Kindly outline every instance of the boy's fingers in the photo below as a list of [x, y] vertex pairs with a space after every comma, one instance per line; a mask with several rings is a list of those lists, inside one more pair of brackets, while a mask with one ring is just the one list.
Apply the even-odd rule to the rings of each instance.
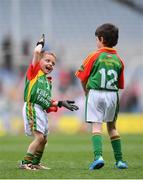
[[45, 40], [45, 34], [42, 34], [41, 40], [39, 40], [44, 42]]
[[74, 105], [72, 105], [73, 110], [78, 110], [80, 108], [78, 106]]
[[75, 101], [69, 100], [67, 100], [67, 104], [68, 103], [70, 104], [75, 103]]
[[41, 44], [43, 49], [45, 42], [45, 35], [43, 33], [42, 36], [40, 40], [38, 41], [36, 45], [39, 46], [37, 45]]
[[45, 34], [42, 34], [42, 39], [45, 40]]

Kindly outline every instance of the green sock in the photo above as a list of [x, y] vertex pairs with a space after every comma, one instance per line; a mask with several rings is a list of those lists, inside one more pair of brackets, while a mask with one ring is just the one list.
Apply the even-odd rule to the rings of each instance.
[[121, 140], [119, 136], [115, 136], [117, 137], [112, 137], [111, 140], [112, 147], [113, 149], [114, 155], [116, 162], [121, 161], [122, 161], [122, 157], [121, 146]]
[[34, 155], [30, 153], [27, 152], [25, 158], [24, 156], [23, 164], [27, 164], [32, 163], [32, 161], [34, 157]]
[[41, 160], [43, 153], [44, 152], [38, 151], [37, 150], [34, 156], [34, 158], [32, 162], [33, 165], [39, 164]]
[[99, 134], [95, 134], [97, 135], [93, 135], [92, 138], [93, 148], [95, 159], [98, 159], [101, 155], [102, 157], [102, 136]]

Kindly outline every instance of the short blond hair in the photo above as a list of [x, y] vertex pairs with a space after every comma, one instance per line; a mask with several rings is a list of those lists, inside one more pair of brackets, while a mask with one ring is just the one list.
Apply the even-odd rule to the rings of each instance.
[[56, 59], [57, 58], [55, 54], [55, 53], [47, 51], [42, 51], [41, 53], [41, 57], [42, 59], [44, 55], [47, 54], [52, 56]]

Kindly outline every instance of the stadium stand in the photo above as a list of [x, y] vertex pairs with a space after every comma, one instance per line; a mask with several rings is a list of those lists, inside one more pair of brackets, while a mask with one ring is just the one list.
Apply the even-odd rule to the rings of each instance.
[[[117, 48], [125, 63], [126, 68], [125, 75], [126, 87], [132, 83], [132, 80], [139, 82], [140, 86], [140, 91], [143, 92], [143, 87], [142, 83], [143, 77], [142, 73], [143, 69], [143, 19], [142, 14], [124, 4], [114, 0], [35, 0], [0, 0], [0, 25], [1, 29], [0, 38], [0, 97], [4, 99], [0, 105], [1, 109], [6, 108], [11, 109], [12, 117], [14, 113], [18, 115], [21, 109], [22, 103], [22, 95], [24, 74], [32, 54], [34, 44], [42, 33], [45, 33], [47, 40], [47, 47], [56, 52], [58, 59], [58, 71], [65, 69], [70, 72], [72, 72], [79, 67], [82, 61], [87, 55], [90, 52], [95, 51], [95, 38], [94, 33], [97, 26], [103, 23], [108, 22], [114, 23], [119, 27], [120, 31], [119, 43]], [[5, 56], [7, 52], [3, 50], [3, 41], [8, 37], [10, 37], [12, 42], [11, 44], [12, 66], [11, 71], [7, 71], [4, 67]], [[72, 76], [72, 82], [74, 82], [74, 88], [72, 85], [67, 88], [67, 93], [64, 94], [70, 97], [72, 92], [80, 86], [75, 82]], [[140, 112], [143, 112], [143, 93], [141, 93], [139, 98]], [[139, 0], [134, 0], [133, 2], [138, 6], [143, 7], [143, 1]], [[53, 74], [56, 78], [58, 73], [65, 74], [68, 72], [56, 72]], [[25, 48], [25, 43], [29, 44], [26, 50]], [[59, 88], [54, 94], [62, 95], [58, 94]], [[58, 85], [58, 79], [54, 83]], [[12, 98], [13, 103], [10, 103]], [[11, 77], [10, 82], [9, 77]]]

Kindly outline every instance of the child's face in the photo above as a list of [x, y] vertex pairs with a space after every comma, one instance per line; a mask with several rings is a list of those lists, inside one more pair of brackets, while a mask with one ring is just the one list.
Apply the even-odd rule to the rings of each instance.
[[54, 65], [55, 65], [56, 61], [55, 57], [51, 55], [46, 53], [46, 55], [45, 53], [40, 61], [40, 65], [42, 70], [45, 74], [49, 74], [53, 69]]
[[104, 47], [103, 41], [103, 37], [100, 38], [100, 40], [97, 36], [96, 38], [96, 42], [98, 50], [99, 49], [103, 47]]

